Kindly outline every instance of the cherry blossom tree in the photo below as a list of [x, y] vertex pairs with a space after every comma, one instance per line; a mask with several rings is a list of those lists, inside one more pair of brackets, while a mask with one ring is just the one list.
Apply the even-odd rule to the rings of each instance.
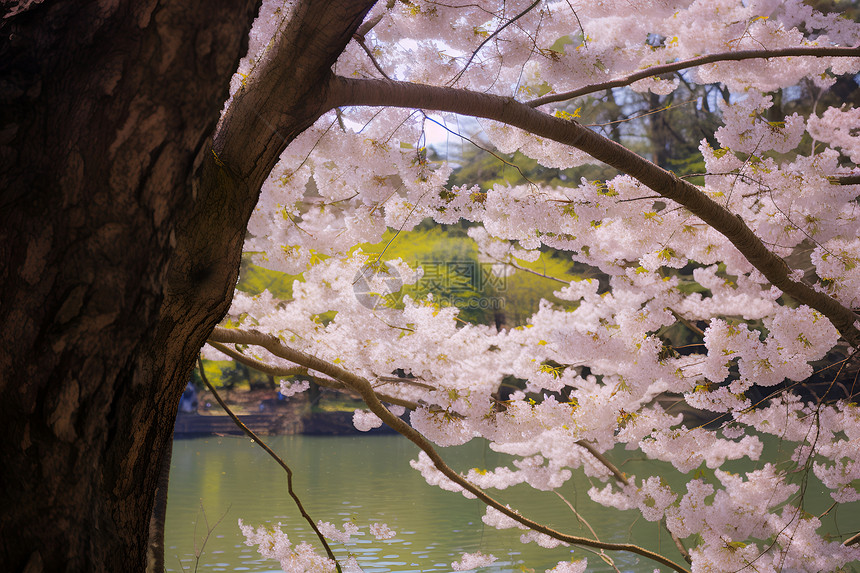
[[[162, 468], [166, 468], [178, 402], [202, 344], [229, 307], [247, 224], [261, 185], [287, 143], [320, 116], [324, 79], [370, 7], [370, 2], [307, 2], [298, 8], [282, 38], [284, 52], [261, 89], [235, 106], [234, 122], [215, 129], [239, 60], [247, 51], [249, 30], [260, 5], [254, 0], [149, 1], [121, 0], [98, 2], [20, 0], [0, 4], [0, 323], [0, 416], [4, 431], [0, 440], [0, 571], [139, 571], [159, 568], [159, 542], [148, 530]], [[254, 123], [279, 126], [277, 133], [253, 128]], [[261, 103], [271, 96], [278, 106]]]
[[[799, 1], [722, 2], [408, 1], [375, 4], [331, 70], [317, 121], [292, 141], [271, 171], [250, 221], [245, 246], [258, 265], [304, 276], [295, 283], [291, 301], [236, 293], [227, 324], [210, 335], [209, 356], [228, 356], [277, 375], [303, 367], [314, 381], [360, 394], [369, 410], [355, 412], [355, 426], [363, 431], [386, 422], [422, 449], [413, 466], [432, 484], [484, 501], [486, 525], [523, 529], [522, 542], [633, 552], [676, 571], [834, 571], [860, 558], [856, 537], [835, 540], [821, 535], [819, 518], [807, 513], [790, 470], [769, 462], [742, 476], [720, 469], [730, 459], [771, 460], [764, 446], [768, 434], [793, 444], [792, 465], [819, 480], [837, 504], [857, 503], [860, 474], [860, 414], [851, 390], [814, 397], [801, 384], [833, 347], [858, 348], [860, 294], [858, 180], [860, 114], [850, 107], [819, 108], [774, 119], [772, 93], [805, 84], [823, 94], [837, 79], [860, 72], [860, 25], [837, 14], [822, 13]], [[469, 235], [489, 261], [535, 260], [551, 248], [608, 276], [608, 289], [588, 278], [563, 284], [555, 294], [564, 304], [541, 303], [525, 327], [503, 329], [458, 322], [457, 310], [432, 299], [382, 297], [422, 277], [422, 269], [355, 248], [380, 241], [386, 229], [409, 230], [428, 218], [443, 226], [469, 220]], [[610, 89], [669, 94], [681, 84], [719, 86], [715, 100], [695, 104], [718, 106], [720, 127], [698, 146], [707, 170], [696, 179], [678, 176], [576, 121], [578, 98]], [[686, 564], [639, 547], [556, 531], [495, 500], [489, 491], [523, 483], [541, 491], [559, 489], [577, 470], [603, 483], [588, 492], [594, 501], [665, 525]], [[543, 184], [446, 186], [454, 166], [428, 160], [425, 131], [430, 122], [457, 126], [457, 115], [476, 118], [487, 141], [500, 153], [519, 152], [548, 168], [569, 168], [599, 162], [618, 170], [612, 179], [556, 187]], [[259, 72], [278, 58], [279, 35], [296, 7], [266, 3], [255, 25], [249, 55], [240, 66], [221, 122], [232, 122], [233, 105], [255, 90]], [[512, 467], [457, 474], [435, 449], [476, 439], [517, 458]], [[336, 568], [305, 546], [294, 550], [286, 536], [243, 525], [246, 537], [290, 571]], [[611, 450], [620, 446], [670, 464], [687, 483], [679, 490], [656, 475], [626, 475], [611, 462]], [[677, 324], [696, 335], [699, 343], [678, 353], [661, 334]], [[695, 425], [660, 400], [675, 395], [690, 408], [709, 413], [710, 424]], [[456, 571], [491, 564], [495, 557], [471, 553], [451, 565]], [[523, 387], [501, 400], [499, 386], [512, 377]], [[321, 521], [323, 535], [341, 541], [350, 537]], [[583, 571], [588, 562], [560, 563], [553, 571]], [[285, 392], [301, 391], [306, 382], [285, 383]], [[685, 273], [701, 288], [685, 289]], [[709, 480], [695, 472], [704, 467], [714, 472]], [[275, 126], [259, 123], [264, 133], [277, 133]]]
[[[836, 107], [775, 119], [770, 93], [806, 82], [820, 89], [859, 71], [858, 24], [795, 1], [589, 2], [302, 0], [264, 4], [247, 41], [255, 2], [20, 1], [3, 3], [0, 150], [0, 318], [0, 416], [8, 428], [0, 444], [0, 570], [142, 570], [146, 564], [148, 525], [180, 395], [203, 341], [266, 369], [305, 367], [316, 380], [360, 393], [370, 411], [355, 417], [359, 428], [388, 422], [422, 448], [415, 465], [430, 481], [482, 499], [489, 525], [524, 527], [523, 539], [633, 552], [680, 571], [687, 566], [628, 544], [614, 544], [552, 530], [493, 500], [486, 490], [517, 483], [553, 490], [579, 470], [607, 483], [591, 494], [600, 503], [664, 522], [697, 570], [828, 570], [858, 558], [856, 546], [821, 537], [818, 518], [804, 514], [784, 469], [769, 465], [742, 477], [719, 470], [724, 460], [762, 456], [762, 436], [771, 432], [797, 445], [794, 457], [844, 505], [856, 499], [858, 413], [850, 397], [812, 401], [791, 389], [836, 344], [857, 348], [857, 159], [856, 110]], [[377, 240], [386, 228], [408, 229], [429, 216], [442, 225], [468, 219], [473, 238], [487, 257], [530, 259], [550, 247], [611, 277], [608, 292], [593, 281], [572, 282], [558, 290], [566, 305], [541, 304], [526, 328], [506, 330], [456, 323], [456, 311], [427, 298], [392, 306], [359, 304], [353, 284], [362, 277], [381, 293], [395, 272], [403, 283], [419, 280], [421, 269], [364, 255], [353, 246]], [[722, 127], [700, 149], [708, 171], [703, 181], [682, 179], [576, 121], [576, 98], [619, 87], [665, 95], [679, 82], [719, 86]], [[561, 189], [537, 185], [445, 188], [452, 166], [430, 162], [423, 149], [427, 112], [474, 116], [500, 153], [519, 152], [550, 168], [600, 162], [619, 170], [619, 177]], [[213, 330], [229, 306], [243, 243], [261, 265], [304, 274], [291, 301], [236, 296], [228, 328]], [[459, 476], [433, 448], [476, 438], [521, 459], [514, 468]], [[677, 492], [653, 476], [625, 475], [612, 464], [610, 450], [619, 445], [672, 464], [688, 484]], [[669, 394], [720, 416], [718, 429], [689, 427], [657, 400]], [[702, 330], [700, 350], [676, 356], [659, 335], [676, 322]], [[323, 556], [247, 530], [298, 567], [334, 567]], [[672, 269], [689, 269], [706, 292], [688, 293]], [[503, 400], [495, 393], [506, 376], [524, 381], [522, 390]], [[465, 555], [457, 568], [488, 564], [493, 556]], [[718, 476], [710, 482], [690, 474], [704, 463]], [[804, 252], [812, 271], [784, 262]], [[582, 563], [559, 564], [557, 571], [581, 571]], [[322, 524], [321, 532], [336, 537], [350, 534]], [[249, 43], [229, 92], [226, 84]], [[765, 402], [751, 400], [755, 388], [767, 393]], [[395, 415], [411, 409], [409, 426]]]

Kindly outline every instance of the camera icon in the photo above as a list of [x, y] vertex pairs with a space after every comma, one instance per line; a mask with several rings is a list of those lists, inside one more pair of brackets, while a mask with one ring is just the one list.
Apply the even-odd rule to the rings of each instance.
[[369, 309], [374, 310], [380, 307], [393, 307], [397, 299], [397, 294], [403, 286], [403, 282], [396, 268], [386, 262], [375, 261], [362, 266], [353, 278], [353, 291], [357, 301], [363, 306]]

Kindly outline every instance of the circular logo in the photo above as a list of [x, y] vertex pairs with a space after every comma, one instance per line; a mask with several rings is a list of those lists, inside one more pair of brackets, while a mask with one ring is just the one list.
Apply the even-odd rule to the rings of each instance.
[[362, 306], [374, 310], [379, 307], [393, 307], [397, 300], [396, 294], [402, 289], [403, 283], [396, 268], [385, 262], [376, 261], [362, 266], [356, 274], [353, 280], [353, 289], [356, 299]]

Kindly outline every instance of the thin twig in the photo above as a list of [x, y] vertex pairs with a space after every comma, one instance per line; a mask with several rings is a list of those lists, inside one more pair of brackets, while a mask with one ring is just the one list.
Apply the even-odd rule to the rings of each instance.
[[279, 377], [284, 376], [305, 375], [309, 374], [307, 368], [294, 366], [290, 367], [284, 367], [272, 365], [266, 363], [243, 354], [223, 344], [212, 341], [206, 341], [210, 346], [239, 362], [263, 373]]
[[828, 178], [832, 184], [845, 185], [856, 185], [860, 184], [860, 175], [848, 175], [844, 176], [835, 176]]
[[245, 425], [223, 400], [208, 380], [205, 374], [202, 361], [202, 357], [198, 356], [198, 367], [201, 378], [208, 389], [213, 395], [218, 403], [232, 419], [237, 426], [256, 443], [285, 470], [287, 477], [288, 491], [302, 516], [308, 523], [319, 539], [329, 557], [336, 565], [338, 572], [341, 572], [341, 568], [325, 538], [303, 506], [292, 485], [293, 473], [290, 467], [250, 429]]
[[481, 49], [503, 30], [511, 24], [515, 22], [525, 15], [541, 2], [541, 0], [535, 0], [533, 3], [520, 13], [509, 20], [498, 28], [491, 34], [473, 51], [468, 60], [461, 70], [448, 84], [452, 85], [458, 81], [466, 71], [468, 67]]
[[[238, 352], [223, 344], [209, 340], [207, 344], [245, 365], [264, 373], [276, 376], [285, 376], [302, 374], [313, 380], [317, 385], [347, 392], [352, 395], [359, 396], [354, 390], [338, 381], [309, 374], [307, 368], [301, 367], [280, 367], [268, 364], [250, 357]], [[377, 393], [381, 400], [388, 403], [401, 406], [413, 410], [421, 406], [416, 402], [403, 399], [383, 393]], [[396, 378], [398, 382], [424, 387], [435, 390], [434, 387], [407, 379]], [[388, 377], [380, 377], [381, 380]]]
[[629, 122], [655, 114], [659, 113], [685, 105], [696, 102], [698, 100], [689, 100], [676, 104], [668, 105], [641, 113], [638, 115], [627, 117], [623, 119], [597, 124], [582, 124], [588, 127], [603, 127], [611, 125]]
[[822, 57], [830, 56], [837, 57], [855, 57], [860, 56], [860, 46], [853, 47], [804, 47], [786, 48], [774, 50], [746, 50], [711, 54], [687, 60], [654, 66], [648, 68], [618, 79], [591, 85], [562, 93], [547, 95], [524, 103], [532, 108], [551, 103], [568, 100], [580, 96], [616, 87], [624, 87], [642, 79], [712, 63], [727, 61], [738, 61], [750, 59], [767, 59], [777, 57], [805, 56]]
[[391, 79], [388, 75], [382, 68], [376, 59], [372, 52], [366, 44], [363, 38], [359, 38], [358, 36], [353, 36], [359, 46], [361, 47], [368, 56], [375, 68], [379, 71], [381, 75], [387, 79]]
[[581, 440], [576, 443], [585, 449], [611, 472], [618, 481], [627, 486], [629, 483], [626, 476], [607, 458], [586, 441]]
[[504, 261], [503, 263], [513, 267], [518, 270], [533, 274], [539, 277], [548, 279], [562, 284], [569, 285], [571, 281], [566, 280], [551, 276], [544, 273], [543, 274], [536, 271], [520, 265], [512, 261]]
[[470, 143], [477, 148], [493, 156], [504, 164], [517, 170], [521, 177], [531, 185], [537, 187], [536, 183], [530, 180], [526, 174], [521, 170], [519, 166], [512, 162], [508, 161], [490, 149], [481, 145], [472, 139], [462, 134], [452, 130], [442, 123], [430, 117], [425, 115], [425, 119], [441, 127], [450, 133]]
[[[197, 550], [197, 538], [196, 534], [197, 526], [199, 522], [199, 517], [195, 522], [194, 535], [195, 557], [195, 562], [194, 573], [197, 573], [199, 566], [200, 558], [203, 554], [206, 545], [212, 533], [215, 529], [226, 516], [230, 509], [231, 505], [225, 511], [212, 527], [210, 527], [205, 513], [205, 509], [201, 500], [200, 505], [200, 512], [202, 512], [204, 520], [206, 523], [207, 532], [202, 542], [201, 547]], [[182, 569], [185, 570], [183, 565]]]
[[583, 42], [582, 43], [583, 47], [587, 49], [588, 48], [587, 41], [587, 35], [585, 32], [579, 17], [569, 0], [566, 1], [571, 10], [576, 20], [579, 27]]
[[[552, 490], [568, 507], [582, 524], [583, 524], [588, 528], [595, 540], [599, 540], [599, 538], [594, 530], [588, 521], [580, 515], [580, 514], [575, 508], [561, 493], [556, 490]], [[619, 569], [616, 566], [613, 560], [602, 550], [595, 552], [601, 559], [614, 569], [617, 573], [621, 573]]]
[[420, 387], [432, 391], [437, 390], [437, 387], [418, 381], [418, 380], [400, 377], [388, 376], [378, 376], [377, 380], [384, 383], [396, 383], [410, 385]]
[[[626, 477], [609, 459], [604, 456], [588, 443], [582, 440], [576, 443], [588, 451], [606, 467], [611, 471], [618, 481], [625, 485], [629, 483]], [[692, 562], [690, 555], [680, 539], [669, 529], [664, 519], [662, 524], [671, 537], [677, 549], [687, 563], [691, 564]]]
[[679, 321], [685, 326], [692, 331], [702, 337], [706, 334], [698, 327], [671, 308], [669, 308], [670, 313]]
[[672, 540], [676, 548], [688, 564], [692, 564], [692, 558], [689, 552], [679, 537], [673, 532], [669, 528], [666, 519], [662, 519], [661, 523], [666, 531], [669, 533]]

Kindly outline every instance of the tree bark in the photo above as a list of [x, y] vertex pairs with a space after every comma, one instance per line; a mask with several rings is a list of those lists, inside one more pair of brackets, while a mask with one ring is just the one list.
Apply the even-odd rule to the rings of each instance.
[[246, 225], [262, 183], [284, 147], [324, 111], [316, 94], [372, 2], [309, 0], [300, 4], [248, 91], [238, 94], [226, 119], [213, 135], [233, 71], [244, 51], [258, 0], [158, 0], [85, 3], [61, 1], [5, 6], [0, 28], [0, 319], [0, 414], [4, 430], [0, 445], [0, 571], [144, 571], [149, 519], [163, 455], [171, 435], [179, 400], [199, 348], [230, 305]]
[[[229, 79], [245, 47], [256, 1], [200, 0], [190, 2], [44, 3], [4, 20], [0, 56], [3, 68], [0, 204], [0, 385], [0, 417], [4, 424], [0, 471], [0, 571], [133, 571], [144, 570], [148, 523], [161, 460], [198, 341], [206, 336], [195, 332], [215, 325], [229, 298], [229, 259], [217, 273], [195, 275], [188, 286], [200, 300], [202, 310], [190, 316], [166, 315], [167, 277], [177, 250], [177, 230], [198, 210], [188, 186], [196, 157], [203, 153], [227, 94]], [[208, 230], [199, 226], [189, 232], [204, 236]]]
[[165, 544], [165, 535], [168, 495], [170, 467], [172, 459], [173, 445], [173, 435], [167, 442], [160, 463], [157, 485], [154, 495], [153, 508], [150, 518], [148, 535], [147, 560], [146, 573], [160, 573], [164, 572], [165, 558], [164, 554]]

